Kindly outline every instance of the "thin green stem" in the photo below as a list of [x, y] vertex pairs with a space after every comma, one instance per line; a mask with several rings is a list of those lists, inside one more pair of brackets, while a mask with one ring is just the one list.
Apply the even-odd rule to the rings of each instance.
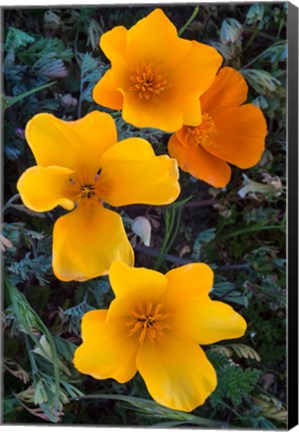
[[156, 263], [154, 267], [154, 269], [158, 270], [163, 260], [166, 253], [167, 246], [170, 238], [175, 220], [175, 207], [176, 206], [172, 205], [166, 209], [165, 218], [165, 234], [163, 242]]
[[249, 227], [243, 229], [237, 230], [231, 233], [222, 236], [221, 240], [226, 240], [230, 238], [235, 237], [239, 235], [245, 234], [253, 232], [268, 230], [275, 230], [283, 232], [285, 228], [285, 227], [281, 225], [261, 226], [255, 226], [257, 225]]
[[25, 92], [17, 96], [13, 97], [9, 99], [6, 98], [5, 100], [6, 104], [4, 106], [4, 110], [9, 107], [13, 106], [14, 104], [31, 95], [35, 93], [45, 89], [57, 83], [54, 81], [35, 88], [31, 90]]
[[16, 201], [20, 196], [19, 194], [15, 194], [15, 195], [11, 197], [3, 207], [2, 211], [3, 213], [10, 207], [12, 203]]
[[182, 211], [182, 207], [180, 207], [178, 211], [178, 215], [177, 217], [176, 224], [173, 235], [172, 236], [165, 250], [165, 255], [168, 253], [172, 246], [178, 234], [180, 227]]
[[220, 422], [197, 416], [192, 414], [163, 407], [153, 401], [142, 398], [135, 397], [123, 395], [103, 394], [90, 394], [76, 397], [71, 400], [78, 401], [92, 399], [100, 399], [117, 400], [126, 402], [130, 404], [134, 407], [140, 410], [144, 407], [147, 411], [151, 410], [153, 417], [174, 418], [178, 421], [183, 421], [190, 423], [208, 427], [220, 427], [224, 428], [225, 424]]
[[178, 31], [178, 35], [181, 36], [188, 27], [193, 21], [197, 15], [199, 11], [199, 5], [198, 7], [197, 5], [192, 14], [184, 26]]
[[239, 69], [241, 71], [245, 69], [249, 66], [254, 63], [268, 50], [272, 48], [276, 45], [277, 45], [277, 42], [274, 43], [264, 50], [249, 62], [246, 65]]

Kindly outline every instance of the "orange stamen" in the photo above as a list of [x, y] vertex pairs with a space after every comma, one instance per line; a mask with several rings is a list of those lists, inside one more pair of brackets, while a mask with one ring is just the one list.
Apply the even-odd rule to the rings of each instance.
[[158, 101], [159, 99], [158, 95], [161, 96], [161, 94], [169, 85], [167, 78], [167, 74], [163, 71], [163, 67], [159, 65], [154, 66], [152, 62], [149, 64], [143, 64], [142, 66], [138, 66], [134, 69], [130, 79], [133, 83], [133, 84], [130, 88], [131, 91], [137, 92], [140, 99], [142, 99]]

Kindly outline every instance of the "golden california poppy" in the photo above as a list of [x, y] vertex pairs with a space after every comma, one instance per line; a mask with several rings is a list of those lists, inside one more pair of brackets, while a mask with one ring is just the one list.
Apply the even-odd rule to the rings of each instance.
[[93, 310], [84, 315], [82, 321], [82, 335], [83, 343], [75, 350], [74, 365], [82, 373], [90, 375], [97, 379], [113, 378], [122, 384], [128, 381], [139, 371], [145, 382], [148, 390], [155, 401], [167, 407], [178, 410], [191, 411], [205, 402], [206, 398], [215, 390], [217, 379], [215, 371], [199, 344], [209, 344], [225, 339], [237, 338], [243, 335], [246, 329], [246, 321], [228, 305], [222, 302], [210, 300], [209, 293], [213, 284], [213, 272], [208, 265], [200, 263], [189, 264], [170, 271], [165, 275], [155, 271], [142, 268], [131, 268], [121, 262], [114, 262], [110, 268], [109, 277], [115, 297], [108, 310]]
[[247, 100], [248, 87], [241, 73], [229, 67], [225, 67], [220, 70], [211, 86], [200, 99], [202, 112], [202, 122], [195, 126], [184, 125], [181, 129], [171, 136], [168, 143], [169, 154], [177, 159], [181, 169], [206, 182], [215, 187], [223, 187], [227, 185], [231, 176], [231, 169], [228, 163], [232, 164], [244, 169], [252, 167], [259, 162], [265, 147], [265, 139], [267, 132], [267, 125], [262, 111], [252, 104], [241, 105]]
[[119, 206], [137, 203], [161, 205], [173, 202], [180, 192], [177, 163], [166, 155], [162, 156], [155, 156], [152, 146], [146, 140], [139, 138], [129, 138], [117, 143], [117, 131], [112, 117], [109, 114], [93, 111], [80, 120], [67, 122], [45, 113], [36, 115], [26, 126], [26, 137], [38, 165], [26, 170], [19, 179], [17, 187], [23, 201], [28, 208], [40, 212], [48, 211], [59, 205], [71, 212], [59, 218], [54, 225], [53, 240], [53, 271], [60, 280], [87, 280], [107, 273], [112, 261], [121, 260], [132, 266], [134, 261], [134, 254], [125, 232], [121, 217], [114, 211], [104, 207], [103, 202], [113, 206]]
[[146, 127], [158, 128], [168, 132], [176, 131], [181, 128], [183, 124], [196, 125], [201, 122], [201, 115], [199, 98], [211, 84], [223, 59], [213, 47], [198, 42], [179, 38], [177, 34], [177, 30], [161, 9], [156, 9], [128, 30], [122, 26], [115, 27], [101, 36], [100, 47], [111, 62], [111, 67], [98, 82], [93, 91], [93, 97], [96, 102], [112, 109], [121, 110], [124, 120], [139, 128]]

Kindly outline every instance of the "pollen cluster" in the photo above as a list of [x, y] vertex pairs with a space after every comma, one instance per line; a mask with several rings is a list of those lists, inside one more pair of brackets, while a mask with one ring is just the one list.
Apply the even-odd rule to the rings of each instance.
[[158, 101], [159, 99], [158, 95], [159, 95], [169, 86], [167, 78], [167, 74], [163, 71], [163, 67], [159, 65], [154, 66], [152, 62], [151, 64], [144, 64], [135, 68], [129, 79], [134, 83], [130, 88], [131, 91], [137, 92], [140, 99], [153, 100]]
[[169, 325], [164, 321], [168, 318], [168, 314], [163, 313], [163, 304], [154, 305], [151, 303], [146, 307], [139, 305], [137, 309], [131, 312], [131, 316], [133, 317], [126, 325], [131, 328], [129, 332], [129, 337], [138, 333], [140, 345], [144, 342], [147, 337], [150, 343], [153, 343], [157, 340], [161, 340], [163, 333], [164, 329], [169, 329]]
[[192, 140], [195, 141], [196, 145], [200, 145], [204, 146], [213, 144], [213, 140], [215, 136], [218, 132], [214, 120], [209, 114], [205, 113], [202, 116], [202, 121], [200, 125], [194, 127], [190, 126], [186, 127], [186, 138], [188, 139], [192, 137]]

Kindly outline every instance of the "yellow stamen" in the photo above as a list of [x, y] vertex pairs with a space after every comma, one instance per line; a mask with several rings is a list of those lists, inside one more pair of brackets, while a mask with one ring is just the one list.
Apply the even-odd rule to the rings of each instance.
[[149, 64], [143, 64], [142, 66], [138, 66], [134, 69], [130, 79], [133, 83], [133, 84], [130, 88], [131, 91], [137, 92], [140, 99], [153, 100], [158, 101], [159, 99], [158, 95], [161, 96], [161, 94], [169, 85], [167, 78], [167, 73], [163, 72], [163, 67], [159, 65], [154, 66], [152, 62]]

